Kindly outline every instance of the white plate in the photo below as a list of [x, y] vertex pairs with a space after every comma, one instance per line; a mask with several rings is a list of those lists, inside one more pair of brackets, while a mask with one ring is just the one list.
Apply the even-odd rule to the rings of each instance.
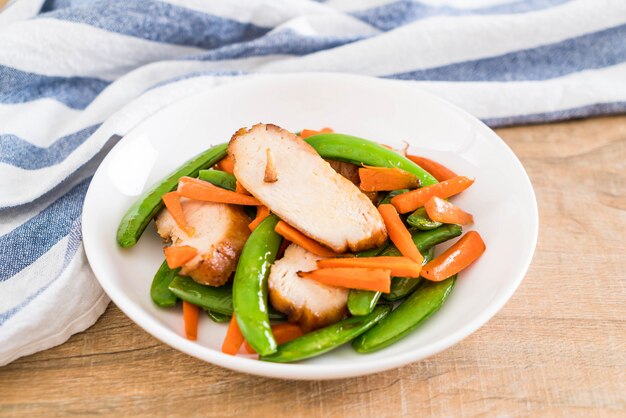
[[[171, 105], [144, 121], [127, 135], [106, 157], [93, 178], [84, 204], [83, 225], [84, 242], [89, 262], [101, 285], [118, 307], [143, 329], [170, 346], [195, 357], [233, 370], [265, 376], [295, 379], [333, 379], [375, 373], [422, 359], [452, 346], [485, 324], [509, 299], [525, 275], [535, 249], [538, 227], [536, 199], [528, 177], [516, 156], [496, 134], [475, 118], [454, 106], [406, 83], [358, 76], [333, 74], [295, 74], [258, 77], [201, 92]], [[318, 358], [295, 364], [277, 364], [226, 355], [219, 351], [227, 326], [215, 324], [206, 315], [201, 318], [198, 342], [184, 339], [182, 315], [180, 309], [160, 309], [151, 302], [149, 289], [152, 278], [163, 259], [161, 242], [151, 224], [133, 249], [119, 249], [115, 239], [118, 222], [137, 195], [192, 156], [212, 145], [227, 141], [236, 130], [259, 122], [273, 123], [293, 131], [329, 126], [338, 131], [401, 147], [404, 140], [410, 144], [410, 152], [438, 160], [459, 174], [476, 178], [475, 184], [453, 201], [474, 215], [475, 223], [472, 227], [480, 232], [488, 248], [479, 261], [462, 273], [451, 295], [441, 310], [408, 337], [381, 351], [370, 354], [356, 354], [349, 344]]]

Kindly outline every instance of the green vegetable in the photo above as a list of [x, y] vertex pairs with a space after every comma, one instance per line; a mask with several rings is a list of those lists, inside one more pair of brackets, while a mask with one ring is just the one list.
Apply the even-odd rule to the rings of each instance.
[[[189, 277], [183, 276], [176, 276], [169, 285], [169, 290], [181, 299], [196, 305], [215, 314], [219, 314], [231, 317], [233, 312], [232, 284], [228, 283], [220, 287], [216, 287], [199, 284]], [[272, 319], [284, 319], [284, 315], [270, 308], [268, 316]]]
[[416, 164], [392, 150], [386, 148], [377, 143], [364, 139], [348, 135], [333, 133], [322, 133], [305, 139], [323, 158], [352, 163], [360, 166], [365, 165], [380, 167], [397, 167], [417, 176], [422, 187], [436, 184], [437, 180], [430, 174]]
[[442, 225], [442, 223], [431, 220], [428, 216], [424, 207], [421, 207], [408, 216], [406, 221], [410, 225], [420, 230], [430, 230], [438, 227]]
[[401, 189], [397, 190], [394, 190], [388, 193], [378, 204], [379, 206], [385, 204], [390, 204], [392, 198], [398, 195], [405, 193], [409, 191], [408, 189]]
[[209, 167], [213, 165], [226, 156], [227, 144], [220, 144], [196, 156], [182, 165], [176, 170], [156, 184], [135, 201], [133, 205], [129, 208], [121, 220], [117, 232], [117, 241], [120, 246], [124, 248], [128, 248], [134, 246], [151, 220], [163, 206], [162, 195], [173, 190], [177, 187], [179, 178], [185, 176], [196, 177], [201, 169]]
[[368, 315], [364, 316], [352, 317], [313, 332], [304, 335], [279, 346], [276, 352], [272, 354], [260, 356], [260, 360], [284, 363], [302, 360], [323, 354], [340, 346], [365, 332], [387, 316], [391, 310], [390, 306], [382, 305], [377, 307]]
[[181, 276], [176, 276], [169, 285], [169, 289], [177, 296], [181, 299], [198, 306], [206, 310], [226, 315], [232, 315], [233, 310], [232, 297], [232, 285], [229, 283], [219, 287], [215, 287], [199, 284], [189, 277]]
[[354, 340], [352, 345], [357, 352], [364, 353], [375, 351], [386, 347], [407, 335], [440, 308], [452, 290], [456, 279], [456, 275], [440, 282], [427, 282], [411, 295], [392, 312], [384, 318], [374, 327]]
[[200, 170], [199, 175], [199, 179], [209, 182], [216, 186], [232, 191], [236, 191], [236, 180], [235, 176], [224, 171], [211, 169], [205, 170]]
[[[422, 281], [421, 277], [417, 278], [395, 277], [392, 280], [390, 293], [383, 295], [383, 298], [388, 301], [396, 301], [405, 297], [414, 291]], [[423, 252], [424, 260], [422, 264], [423, 265], [430, 261], [434, 256], [434, 251], [435, 247], [430, 247], [429, 249]]]
[[277, 345], [273, 336], [268, 315], [267, 284], [270, 268], [276, 257], [283, 238], [273, 230], [280, 219], [274, 215], [270, 215], [259, 224], [246, 241], [239, 260], [235, 275], [233, 289], [233, 302], [237, 320], [240, 329], [247, 342], [261, 355], [268, 355], [275, 352]]
[[[427, 231], [421, 231], [413, 232], [412, 237], [419, 250], [423, 253], [438, 244], [461, 235], [462, 229], [459, 225], [447, 224], [435, 229]], [[392, 279], [390, 294], [383, 294], [384, 299], [390, 301], [395, 301], [406, 296], [414, 290], [418, 285], [421, 279], [407, 278], [400, 278], [396, 277]], [[399, 251], [394, 247], [390, 255], [401, 255]]]
[[170, 307], [175, 305], [178, 299], [176, 295], [170, 291], [168, 287], [172, 281], [177, 275], [179, 269], [171, 270], [165, 261], [164, 261], [159, 268], [153, 279], [150, 290], [150, 294], [151, 298], [155, 304], [161, 307]]
[[231, 315], [226, 315], [216, 312], [208, 310], [206, 311], [208, 315], [214, 322], [218, 323], [222, 323], [229, 322], [231, 318]]

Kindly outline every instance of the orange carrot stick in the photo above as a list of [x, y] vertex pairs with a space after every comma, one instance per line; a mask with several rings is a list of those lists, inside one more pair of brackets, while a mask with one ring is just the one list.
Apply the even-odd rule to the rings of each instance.
[[317, 267], [321, 269], [324, 268], [346, 268], [355, 267], [381, 269], [387, 269], [391, 271], [391, 275], [397, 277], [405, 277], [418, 278], [421, 270], [421, 265], [416, 263], [408, 257], [381, 256], [379, 257], [365, 257], [343, 258], [332, 258], [317, 261]]
[[220, 170], [226, 172], [230, 174], [233, 174], [234, 170], [234, 162], [230, 155], [228, 155], [225, 157], [216, 164], [215, 167]]
[[172, 246], [164, 247], [164, 254], [169, 268], [174, 269], [180, 267], [192, 259], [197, 255], [197, 249], [190, 246], [184, 245], [182, 246]]
[[402, 221], [393, 205], [389, 204], [382, 204], [378, 209], [384, 221], [388, 233], [391, 240], [402, 254], [412, 260], [417, 264], [421, 265], [423, 261], [423, 257], [414, 242], [410, 233]]
[[330, 133], [334, 132], [332, 128], [325, 127], [318, 131], [318, 130], [303, 129], [300, 134], [300, 137], [304, 139], [309, 137], [315, 135], [323, 133]]
[[233, 312], [225, 338], [222, 345], [222, 352], [228, 354], [232, 355], [236, 355], [244, 341], [244, 338], [241, 332], [237, 322], [235, 314]]
[[198, 325], [199, 313], [199, 307], [186, 301], [183, 301], [183, 315], [185, 330], [186, 338], [190, 340], [196, 340], [197, 338]]
[[307, 272], [298, 272], [298, 277], [311, 279], [330, 286], [340, 287], [389, 293], [391, 284], [391, 271], [387, 269], [376, 269], [368, 268], [353, 267], [349, 268], [325, 268]]
[[270, 215], [270, 211], [268, 207], [264, 206], [258, 206], [256, 216], [254, 220], [248, 225], [250, 231], [253, 231], [264, 219]]
[[478, 232], [474, 231], [469, 231], [463, 237], [444, 252], [423, 266], [421, 276], [432, 281], [441, 281], [463, 270], [475, 261], [482, 255], [486, 248], [485, 244]]
[[249, 191], [248, 191], [241, 185], [239, 181], [236, 181], [236, 188], [235, 192], [241, 194], [250, 196], [251, 195]]
[[434, 196], [423, 205], [430, 219], [437, 222], [455, 224], [465, 225], [473, 222], [473, 216], [455, 205], [438, 197]]
[[165, 194], [161, 197], [167, 209], [174, 220], [180, 229], [184, 231], [189, 237], [193, 237], [195, 233], [195, 229], [187, 224], [182, 206], [180, 201], [178, 192], [174, 191]]
[[335, 257], [336, 253], [303, 234], [302, 233], [283, 221], [279, 221], [275, 227], [275, 231], [286, 239], [300, 246], [310, 252], [317, 255], [325, 257]]
[[474, 180], [463, 176], [458, 176], [451, 179], [429, 186], [413, 190], [409, 192], [398, 195], [392, 198], [391, 202], [401, 214], [413, 211], [423, 206], [431, 197], [436, 196], [445, 199], [457, 194], [463, 191], [473, 184]]
[[179, 195], [185, 197], [196, 200], [220, 203], [257, 206], [262, 204], [256, 198], [231, 191], [222, 188], [205, 181], [189, 177], [182, 177], [179, 179], [178, 190]]
[[[277, 344], [283, 344], [301, 336], [304, 334], [301, 328], [297, 324], [289, 323], [283, 323], [281, 324], [277, 324], [272, 326], [272, 332]], [[251, 347], [246, 340], [244, 343], [244, 350], [249, 354], [256, 354], [256, 351]]]
[[407, 155], [407, 158], [417, 164], [432, 175], [440, 182], [448, 180], [458, 176], [455, 173], [446, 167], [434, 161], [424, 157], [417, 156], [411, 155]]
[[364, 168], [359, 168], [360, 190], [369, 192], [374, 191], [388, 191], [402, 189], [411, 189], [419, 187], [419, 179], [414, 175], [398, 168], [374, 167], [366, 167]]

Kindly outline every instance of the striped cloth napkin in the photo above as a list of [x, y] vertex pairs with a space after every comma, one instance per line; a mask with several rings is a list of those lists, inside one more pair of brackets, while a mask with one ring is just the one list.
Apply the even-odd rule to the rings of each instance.
[[81, 209], [90, 178], [111, 145], [111, 135], [123, 135], [144, 118], [164, 106], [187, 95], [259, 73], [314, 71], [348, 72], [405, 80], [463, 107], [492, 126], [547, 121], [626, 111], [626, 2], [622, 0], [420, 0], [330, 0], [322, 3], [308, 0], [240, 0], [236, 2], [192, 0], [47, 0], [11, 1], [0, 15], [0, 337], [0, 364], [58, 344], [94, 323], [109, 303], [87, 264], [81, 240]]

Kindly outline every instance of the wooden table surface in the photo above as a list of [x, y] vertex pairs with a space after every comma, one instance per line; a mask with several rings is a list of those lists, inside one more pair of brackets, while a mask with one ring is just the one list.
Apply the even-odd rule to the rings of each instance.
[[138, 328], [112, 304], [96, 325], [60, 346], [13, 362], [0, 369], [0, 416], [40, 417], [101, 414], [116, 416], [267, 416], [279, 414], [292, 417], [317, 416], [365, 417], [370, 416], [499, 416], [626, 417], [626, 192], [626, 116], [534, 126], [509, 128], [497, 130], [525, 165], [536, 190], [540, 214], [540, 232], [536, 255], [524, 282], [506, 306], [485, 327], [452, 348], [420, 362], [372, 376], [325, 382], [284, 381], [248, 376], [207, 364], [171, 349]]

